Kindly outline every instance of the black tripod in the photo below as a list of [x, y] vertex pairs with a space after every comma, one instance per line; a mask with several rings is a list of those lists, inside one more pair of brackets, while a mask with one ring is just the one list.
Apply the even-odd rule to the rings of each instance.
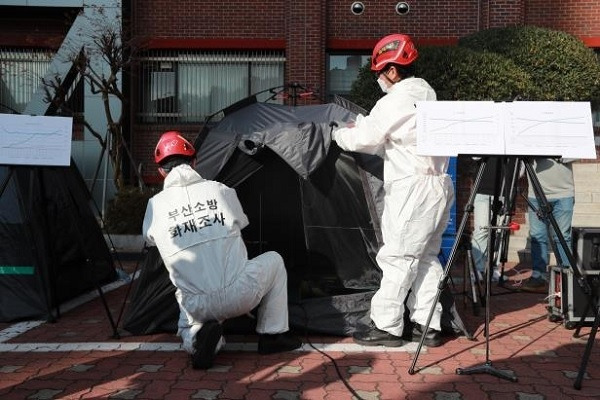
[[[461, 220], [456, 236], [455, 242], [451, 250], [441, 278], [439, 282], [435, 300], [433, 303], [414, 358], [408, 371], [411, 375], [415, 373], [415, 366], [417, 361], [437, 303], [443, 290], [446, 286], [449, 278], [449, 271], [455, 260], [460, 243], [462, 241], [470, 216], [474, 209], [473, 205], [477, 191], [480, 185], [490, 156], [485, 156], [478, 159], [479, 165], [474, 184], [465, 207], [465, 211]], [[488, 256], [488, 262], [486, 266], [486, 328], [486, 339], [488, 337], [490, 294], [491, 272], [490, 266], [493, 257]], [[486, 355], [486, 361], [483, 371], [488, 372], [501, 377], [513, 380], [517, 378], [506, 375], [504, 372], [493, 369], [489, 360], [489, 347], [487, 339], [486, 342], [487, 350]], [[488, 237], [488, 254], [491, 253], [492, 246], [495, 241], [495, 229], [490, 229]], [[497, 211], [492, 211], [491, 222], [492, 227], [496, 222]], [[497, 200], [499, 193], [499, 181], [496, 180], [495, 200]], [[500, 168], [500, 163], [498, 163], [496, 168]]]
[[[532, 157], [504, 156], [494, 156], [503, 160], [515, 158], [518, 166], [519, 160], [523, 163], [531, 183], [542, 213], [547, 219], [568, 259], [578, 283], [586, 294], [590, 295], [590, 288], [582, 273], [578, 269], [574, 257], [561, 232], [556, 221], [551, 212], [548, 201], [532, 166]], [[474, 185], [468, 200], [467, 205], [457, 233], [457, 238], [451, 252], [438, 287], [436, 299], [432, 307], [416, 353], [408, 373], [414, 374], [414, 368], [424, 341], [434, 311], [441, 292], [447, 283], [449, 270], [454, 261], [459, 241], [465, 230], [469, 216], [473, 209], [474, 198], [489, 159], [493, 156], [484, 156], [479, 161], [479, 166]], [[489, 373], [495, 376], [513, 381], [518, 380], [515, 376], [507, 374], [494, 368], [489, 358], [489, 339], [490, 275], [493, 257], [489, 256], [486, 268], [486, 319], [485, 323], [486, 337], [486, 361], [483, 365], [465, 369], [459, 368], [455, 372], [459, 374]], [[490, 234], [488, 238], [488, 246], [495, 242], [496, 231], [501, 231], [508, 228], [502, 225], [496, 226], [497, 213], [493, 212], [490, 221]], [[579, 374], [583, 375], [589, 352], [586, 352]], [[587, 346], [591, 350], [596, 331], [594, 329]], [[494, 197], [498, 198], [499, 189], [497, 187]], [[497, 176], [500, 176], [499, 166], [497, 166]], [[600, 319], [600, 310], [599, 308], [597, 319]], [[596, 307], [595, 301], [590, 297]], [[500, 183], [497, 178], [496, 184]]]

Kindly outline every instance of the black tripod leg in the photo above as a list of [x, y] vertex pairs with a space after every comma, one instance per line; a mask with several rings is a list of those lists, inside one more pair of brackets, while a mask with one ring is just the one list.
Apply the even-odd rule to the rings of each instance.
[[[481, 365], [468, 368], [456, 368], [456, 374], [463, 375], [485, 373], [514, 382], [518, 381], [517, 377], [509, 373], [497, 369], [492, 366], [492, 362], [489, 358], [489, 344], [490, 334], [489, 330], [490, 310], [490, 294], [491, 284], [490, 267], [491, 261], [487, 265], [486, 284], [486, 319], [485, 324], [486, 346], [486, 362]], [[492, 240], [493, 233], [490, 232], [489, 240]]]
[[600, 322], [600, 306], [596, 306], [596, 314], [592, 328], [586, 346], [578, 374], [574, 383], [574, 388], [579, 390], [582, 386], [582, 382], [587, 366], [591, 352], [595, 339]]
[[[486, 288], [485, 328], [486, 350], [486, 362], [482, 365], [476, 366], [469, 368], [457, 368], [456, 373], [460, 375], [470, 374], [487, 373], [497, 377], [509, 380], [515, 382], [517, 381], [517, 377], [511, 374], [498, 370], [493, 367], [489, 356], [490, 340], [490, 307], [492, 268], [495, 264], [495, 261], [491, 251], [488, 251], [488, 257], [485, 274]], [[502, 227], [495, 226], [497, 221], [498, 209], [492, 212], [488, 234], [488, 249], [491, 249], [496, 240], [497, 230]], [[497, 202], [498, 192], [496, 192], [493, 200]], [[500, 181], [497, 176], [496, 182]]]
[[509, 380], [516, 383], [519, 379], [515, 376], [509, 373], [495, 369], [492, 365], [491, 361], [487, 361], [486, 363], [482, 365], [469, 368], [457, 368], [455, 372], [459, 375], [464, 375], [482, 373], [487, 373], [496, 377]]
[[479, 188], [484, 171], [487, 164], [488, 158], [484, 157], [479, 160], [479, 169], [462, 218], [458, 228], [455, 241], [451, 250], [443, 272], [443, 274], [438, 284], [437, 292], [428, 316], [426, 324], [424, 328], [414, 357], [408, 372], [411, 375], [415, 373], [415, 366], [421, 350], [433, 316], [436, 306], [440, 299], [441, 293], [447, 284], [450, 269], [454, 262], [456, 257], [458, 248], [461, 241], [471, 214], [473, 210], [473, 205], [477, 189]]
[[586, 317], [588, 313], [592, 307], [593, 303], [593, 296], [588, 299], [588, 300], [581, 316], [576, 325], [576, 328], [573, 334], [574, 339], [575, 338], [579, 338], [581, 329], [584, 325]]

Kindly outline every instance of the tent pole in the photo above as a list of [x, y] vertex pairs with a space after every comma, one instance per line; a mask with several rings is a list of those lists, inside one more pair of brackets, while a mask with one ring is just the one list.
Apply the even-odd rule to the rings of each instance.
[[[110, 157], [108, 156], [104, 161], [104, 175], [102, 195], [101, 210], [101, 216], [102, 216], [101, 220], [103, 221], [105, 220], [106, 194], [107, 188], [107, 184], [108, 166]], [[107, 130], [106, 141], [106, 147], [110, 156], [111, 143], [111, 136]]]

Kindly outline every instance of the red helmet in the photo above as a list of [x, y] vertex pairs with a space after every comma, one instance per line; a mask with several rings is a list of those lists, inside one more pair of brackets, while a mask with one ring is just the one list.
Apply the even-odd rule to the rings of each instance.
[[167, 158], [174, 155], [177, 155], [185, 157], [191, 157], [195, 154], [195, 150], [192, 144], [177, 131], [168, 131], [163, 134], [157, 143], [154, 154], [155, 163], [160, 164]]
[[393, 63], [401, 65], [409, 65], [418, 58], [418, 52], [412, 40], [409, 36], [401, 34], [391, 34], [381, 39], [374, 47], [371, 60], [371, 70], [376, 72], [381, 71], [390, 63]]

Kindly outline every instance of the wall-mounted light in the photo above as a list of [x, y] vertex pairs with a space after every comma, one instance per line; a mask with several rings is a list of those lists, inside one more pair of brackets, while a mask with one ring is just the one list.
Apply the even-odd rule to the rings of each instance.
[[361, 15], [364, 11], [365, 7], [363, 3], [358, 1], [357, 2], [353, 2], [350, 9], [351, 9], [352, 14], [357, 15]]
[[406, 14], [410, 11], [410, 7], [408, 3], [406, 2], [398, 2], [395, 7], [397, 14], [401, 15], [405, 15]]

